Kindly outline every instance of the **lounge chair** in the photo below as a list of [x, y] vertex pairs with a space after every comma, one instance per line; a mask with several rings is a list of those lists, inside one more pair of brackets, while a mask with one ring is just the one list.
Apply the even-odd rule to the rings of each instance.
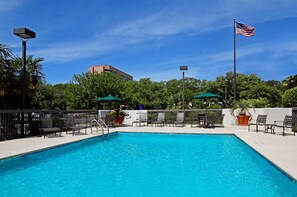
[[[64, 115], [64, 125], [65, 129], [69, 131], [69, 129], [71, 130], [73, 135], [74, 135], [76, 131], [79, 135], [82, 129], [86, 130], [85, 131], [85, 134], [87, 134], [86, 128], [87, 130], [88, 124], [92, 124], [87, 122], [89, 121], [88, 120], [87, 117], [75, 117], [75, 116], [71, 114], [66, 114], [68, 115]], [[67, 134], [67, 131], [66, 132]]]
[[[297, 124], [297, 117], [295, 116], [290, 115], [286, 115], [283, 121], [274, 121], [274, 127], [279, 127], [283, 128], [283, 135], [284, 137], [285, 133], [286, 128], [292, 129], [290, 130], [294, 133], [294, 137], [295, 135]], [[273, 128], [273, 130], [273, 135], [275, 132]]]
[[54, 134], [56, 137], [58, 133], [59, 135], [57, 136], [61, 136], [61, 134], [62, 130], [58, 127], [56, 127], [53, 123], [53, 121], [50, 115], [46, 116], [45, 116], [41, 118], [41, 126], [39, 130], [40, 130], [40, 134], [43, 133], [44, 137], [44, 139], [46, 135], [50, 134]]
[[176, 119], [173, 123], [174, 126], [179, 126], [177, 125], [184, 126], [184, 112], [178, 112], [176, 115]]
[[158, 112], [158, 116], [156, 121], [152, 121], [152, 124], [155, 124], [155, 126], [164, 126], [165, 122], [165, 113], [164, 112], [160, 112], [159, 114]]
[[136, 115], [138, 115], [138, 116], [135, 121], [132, 122], [132, 127], [134, 123], [135, 125], [136, 123], [136, 127], [138, 123], [141, 128], [141, 126], [142, 122], [145, 126], [147, 123], [147, 113], [140, 113]]
[[256, 132], [258, 132], [258, 127], [260, 126], [264, 126], [264, 130], [266, 133], [267, 129], [266, 121], [267, 119], [267, 115], [258, 115], [256, 121], [254, 122], [250, 122], [248, 125], [248, 131], [250, 131], [250, 126], [252, 125], [256, 125]]

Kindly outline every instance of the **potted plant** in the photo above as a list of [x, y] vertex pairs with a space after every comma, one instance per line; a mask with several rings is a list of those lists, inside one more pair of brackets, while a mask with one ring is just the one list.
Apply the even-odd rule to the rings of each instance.
[[231, 110], [231, 114], [235, 116], [235, 112], [240, 112], [236, 115], [237, 119], [238, 125], [243, 126], [247, 126], [249, 121], [251, 117], [251, 115], [249, 111], [250, 108], [253, 108], [252, 104], [249, 101], [245, 100], [240, 100], [233, 103]]
[[113, 119], [115, 125], [118, 126], [122, 125], [122, 123], [126, 114], [125, 113], [125, 112], [120, 110], [120, 108], [115, 109], [112, 113], [112, 115], [113, 115], [115, 116], [114, 121]]

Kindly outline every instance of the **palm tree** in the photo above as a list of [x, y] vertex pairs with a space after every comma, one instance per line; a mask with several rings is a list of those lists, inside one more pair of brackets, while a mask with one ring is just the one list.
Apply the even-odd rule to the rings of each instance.
[[8, 58], [12, 57], [12, 55], [11, 51], [6, 45], [0, 44], [0, 58], [1, 62], [3, 60], [9, 59]]
[[253, 108], [253, 106], [249, 101], [245, 100], [238, 100], [240, 101], [235, 101], [237, 102], [233, 103], [231, 110], [231, 114], [234, 115], [235, 111], [238, 109], [240, 110], [239, 113], [239, 115], [245, 115], [250, 114], [249, 111], [250, 108]]
[[235, 102], [234, 102], [232, 107], [231, 110], [231, 114], [234, 115], [235, 111], [235, 110], [239, 109], [239, 114], [235, 117], [237, 117], [237, 121], [238, 125], [243, 125], [241, 126], [248, 125], [248, 121], [249, 121], [251, 117], [250, 115], [251, 115], [249, 111], [250, 108], [253, 108], [253, 106], [249, 101], [245, 100], [240, 100]]
[[[38, 83], [41, 83], [44, 79], [45, 76], [44, 75], [42, 72], [42, 67], [41, 62], [45, 60], [44, 59], [39, 57], [37, 58], [33, 58], [33, 55], [31, 55], [26, 58], [26, 78], [28, 86], [31, 86], [34, 90]], [[19, 57], [15, 57], [13, 61], [14, 62], [13, 66], [19, 75], [20, 74], [22, 73], [22, 59]]]

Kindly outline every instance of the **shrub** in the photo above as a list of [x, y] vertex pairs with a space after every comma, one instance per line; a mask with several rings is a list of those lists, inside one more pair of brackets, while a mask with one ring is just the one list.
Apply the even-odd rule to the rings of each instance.
[[285, 108], [286, 107], [296, 107], [297, 105], [297, 87], [290, 89], [286, 91], [285, 92], [282, 97], [282, 102]]

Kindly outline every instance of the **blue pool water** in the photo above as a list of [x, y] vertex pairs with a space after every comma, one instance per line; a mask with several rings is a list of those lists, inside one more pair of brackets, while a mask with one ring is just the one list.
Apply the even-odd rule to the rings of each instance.
[[235, 136], [231, 135], [198, 135], [174, 134], [114, 133], [105, 138], [95, 138], [45, 151], [20, 157], [0, 161], [0, 196], [103, 196], [113, 196], [126, 197], [135, 196], [139, 197], [146, 196], [245, 196], [297, 196], [297, 183], [286, 176]]

